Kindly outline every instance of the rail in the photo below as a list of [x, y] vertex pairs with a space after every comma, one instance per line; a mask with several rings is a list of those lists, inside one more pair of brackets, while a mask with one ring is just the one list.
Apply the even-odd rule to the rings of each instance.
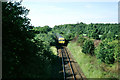
[[[66, 78], [67, 76], [66, 76], [66, 72], [65, 72], [65, 60], [64, 57], [66, 57], [68, 61], [68, 63], [67, 64], [69, 64], [69, 67], [72, 74], [73, 80], [76, 80], [73, 68], [68, 54], [65, 48], [62, 49], [61, 47], [61, 53], [62, 53], [62, 66], [63, 66], [63, 75], [64, 75], [64, 80], [66, 80]], [[65, 54], [63, 55], [63, 54]], [[65, 56], [64, 56], [65, 55]]]
[[63, 70], [64, 80], [65, 80], [65, 75], [66, 77], [65, 72], [65, 66], [64, 68], [65, 64], [64, 66], [64, 61], [62, 49], [61, 48], [62, 58], [62, 62]]

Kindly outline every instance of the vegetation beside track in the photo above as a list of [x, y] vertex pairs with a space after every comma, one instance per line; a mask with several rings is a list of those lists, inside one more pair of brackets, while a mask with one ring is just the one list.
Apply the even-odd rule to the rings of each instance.
[[74, 57], [80, 66], [83, 71], [83, 72], [87, 78], [118, 78], [118, 73], [117, 69], [118, 65], [117, 63], [111, 64], [106, 64], [102, 62], [99, 62], [96, 58], [95, 56], [91, 56], [88, 54], [86, 54], [82, 53], [82, 49], [79, 45], [78, 47], [76, 42], [70, 42], [67, 47], [68, 47], [68, 48], [71, 52]]
[[56, 54], [57, 56], [57, 50], [55, 46], [51, 46], [51, 48], [50, 48], [55, 56]]
[[[2, 32], [3, 35], [2, 40], [3, 45], [2, 48], [2, 58], [3, 66], [2, 64], [3, 69], [2, 70], [3, 72], [2, 77], [3, 79], [14, 78], [14, 79], [21, 78], [47, 78], [58, 77], [59, 73], [59, 68], [61, 68], [61, 64], [60, 66], [56, 54], [56, 51], [54, 54], [55, 47], [54, 48], [50, 46], [54, 46], [58, 47], [59, 48], [60, 47], [55, 45], [57, 45], [57, 40], [55, 34], [56, 33], [58, 33], [62, 35], [66, 40], [65, 42], [67, 43], [75, 37], [82, 35], [84, 37], [92, 39], [90, 40], [96, 39], [101, 40], [105, 40], [110, 43], [101, 45], [97, 52], [99, 53], [108, 52], [106, 53], [111, 53], [111, 55], [107, 54], [104, 58], [104, 54], [100, 55], [98, 53], [98, 59], [100, 56], [101, 61], [108, 63], [117, 64], [113, 62], [115, 62], [118, 60], [117, 56], [119, 55], [118, 50], [119, 47], [115, 45], [114, 46], [112, 41], [117, 40], [118, 40], [119, 30], [118, 32], [119, 27], [118, 24], [97, 24], [99, 23], [93, 24], [87, 24], [83, 23], [71, 24], [58, 25], [51, 28], [47, 25], [42, 27], [38, 26], [38, 27], [31, 26], [30, 21], [30, 20], [27, 16], [29, 10], [22, 6], [20, 2], [14, 2], [16, 3], [10, 2], [3, 2], [2, 5], [2, 27], [3, 25]], [[88, 55], [89, 55], [88, 52], [92, 53], [94, 49], [92, 45], [93, 43], [90, 41], [85, 41], [85, 44], [83, 48], [84, 48], [83, 52], [85, 52], [87, 56]], [[111, 70], [111, 66], [110, 68], [109, 65], [107, 69], [102, 68], [105, 70], [109, 69], [109, 71], [113, 71], [113, 74], [115, 70]], [[86, 60], [92, 57], [93, 56], [88, 56]], [[109, 77], [109, 74], [105, 73], [106, 76]], [[114, 68], [117, 66], [115, 66], [110, 65]], [[90, 50], [87, 48], [91, 47], [91, 49]], [[92, 75], [97, 75], [99, 73], [95, 72], [98, 73]], [[88, 67], [90, 67], [90, 64], [88, 64]], [[110, 46], [108, 45], [113, 45], [113, 46], [108, 47]], [[111, 62], [111, 58], [113, 59]], [[78, 41], [80, 41], [83, 39], [81, 38], [82, 39]], [[103, 50], [101, 49], [106, 48]], [[114, 76], [115, 75], [111, 76], [114, 77]], [[88, 50], [90, 51], [86, 51], [87, 50]], [[101, 74], [100, 77], [102, 76]]]
[[52, 62], [51, 62], [47, 64], [46, 63], [45, 69], [46, 67], [46, 73], [48, 73], [45, 77], [44, 75], [44, 79], [46, 77], [48, 77], [48, 79], [54, 79], [59, 80], [63, 78], [63, 73], [59, 71], [62, 71], [62, 67], [60, 61], [61, 61], [57, 56], [57, 50], [55, 46], [51, 46], [53, 47], [50, 47], [50, 49], [52, 52], [53, 58]]
[[[56, 55], [55, 56], [50, 48], [51, 44], [52, 46], [55, 42], [55, 41], [52, 34], [50, 36], [50, 33], [47, 33], [52, 29], [47, 26], [44, 27], [44, 29], [42, 28], [36, 30], [32, 29], [34, 28], [34, 26], [30, 26], [30, 20], [27, 16], [29, 10], [22, 6], [21, 7], [21, 2], [2, 2], [2, 16], [3, 36], [2, 41], [3, 39], [2, 54], [2, 60], [3, 64], [2, 65], [2, 79], [8, 79], [12, 80], [17, 79], [15, 80], [22, 79], [39, 79], [41, 80], [57, 78], [56, 80], [60, 77], [61, 78], [59, 71], [61, 68], [61, 64], [59, 64], [59, 61]], [[49, 34], [49, 36], [47, 35]], [[47, 41], [46, 39], [47, 37]], [[54, 76], [55, 75], [57, 76]]]

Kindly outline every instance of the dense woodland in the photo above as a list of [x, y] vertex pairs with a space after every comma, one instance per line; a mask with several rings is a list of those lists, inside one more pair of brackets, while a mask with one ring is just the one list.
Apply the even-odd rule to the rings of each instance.
[[[120, 59], [118, 49], [120, 48], [118, 44], [118, 37], [120, 33], [119, 32], [119, 27], [117, 23], [115, 24], [106, 24], [100, 23], [92, 24], [94, 23], [88, 24], [86, 24], [82, 22], [74, 24], [55, 25], [52, 29], [48, 26], [38, 27], [31, 26], [30, 21], [30, 19], [26, 17], [29, 11], [29, 10], [22, 6], [20, 2], [16, 2], [12, 3], [13, 2], [6, 3], [8, 2], [3, 2], [2, 5], [2, 24], [3, 28], [2, 32], [3, 38], [2, 39], [3, 47], [2, 45], [3, 53], [2, 52], [3, 60], [3, 79], [8, 78], [41, 78], [40, 74], [43, 75], [43, 73], [47, 75], [46, 68], [49, 72], [49, 67], [48, 69], [49, 64], [55, 65], [56, 59], [51, 50], [50, 51], [50, 46], [57, 46], [57, 42], [55, 34], [58, 33], [64, 37], [68, 42], [76, 38], [78, 43], [82, 46], [82, 52], [86, 54], [90, 54], [91, 56], [95, 56], [101, 61], [107, 64], [112, 64], [116, 62]], [[101, 40], [101, 43], [96, 47], [95, 48], [93, 40]]]

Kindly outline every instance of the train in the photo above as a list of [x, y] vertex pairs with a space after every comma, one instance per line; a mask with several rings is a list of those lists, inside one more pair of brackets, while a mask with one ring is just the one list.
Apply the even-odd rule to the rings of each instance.
[[65, 38], [60, 35], [61, 34], [56, 34], [57, 39], [59, 44], [64, 44], [65, 42]]
[[58, 39], [58, 43], [60, 44], [64, 44], [65, 42], [65, 40], [61, 35]]

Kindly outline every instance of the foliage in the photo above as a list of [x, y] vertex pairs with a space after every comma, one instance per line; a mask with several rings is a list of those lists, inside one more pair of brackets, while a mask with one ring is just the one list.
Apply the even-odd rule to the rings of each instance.
[[[118, 39], [116, 37], [116, 35], [120, 35], [118, 33], [118, 24], [86, 24], [81, 22], [76, 24], [67, 24], [54, 26], [54, 28], [50, 28], [49, 26], [40, 27], [36, 27], [30, 26], [30, 19], [26, 17], [29, 11], [29, 10], [24, 7], [22, 7], [20, 2], [13, 2], [15, 3], [9, 2], [3, 2], [2, 5], [2, 13], [3, 39], [3, 48], [2, 46], [3, 52], [3, 78], [40, 78], [43, 72], [47, 74], [46, 67], [50, 66], [49, 63], [53, 63], [55, 61], [52, 54], [51, 53], [50, 46], [52, 45], [56, 45], [56, 40], [55, 33], [58, 33], [62, 35], [65, 39], [69, 41], [73, 39], [74, 39], [74, 37], [79, 35], [86, 34], [88, 37], [96, 39], [99, 39], [98, 36], [100, 35], [104, 36], [101, 38], [102, 40], [107, 39], [107, 43], [108, 42]], [[97, 52], [99, 53], [96, 53], [99, 59], [100, 58], [103, 62], [110, 63], [115, 61], [113, 60], [117, 60], [118, 53], [119, 54], [117, 49], [112, 49], [116, 46], [113, 46], [109, 44], [103, 44], [103, 43], [97, 48]], [[93, 42], [89, 40], [85, 40], [84, 38], [80, 36], [78, 39], [78, 43], [79, 41], [82, 46], [83, 44], [83, 49], [82, 51], [86, 54], [88, 53], [93, 54], [94, 46]], [[105, 57], [103, 53], [111, 53], [109, 54], [105, 54]], [[47, 68], [48, 71], [50, 69], [48, 68]], [[81, 43], [84, 42], [84, 44]], [[105, 48], [104, 49], [104, 50], [101, 49]]]
[[102, 61], [103, 62], [110, 64], [114, 63], [115, 59], [114, 58], [114, 53], [115, 49], [114, 51], [115, 46], [110, 44], [108, 44], [108, 42], [106, 40], [101, 43], [100, 44], [98, 48], [96, 48], [95, 54], [96, 52], [96, 57]]
[[[118, 76], [118, 70], [117, 66], [118, 68], [118, 63], [112, 64], [105, 64], [101, 62], [102, 63], [99, 63], [95, 56], [85, 55], [87, 54], [82, 53], [82, 48], [76, 45], [78, 43], [74, 42], [70, 42], [67, 46], [70, 51], [79, 65], [83, 72], [86, 77], [86, 78], [90, 79], [88, 78], [102, 78], [100, 79], [105, 78], [105, 79], [106, 80], [106, 78], [110, 78], [114, 80], [118, 80], [120, 79], [116, 79], [114, 78], [118, 78], [119, 74]], [[111, 79], [107, 79], [109, 80]]]
[[47, 34], [50, 30], [51, 32], [51, 28], [48, 26], [41, 27], [39, 25], [38, 27], [34, 27], [34, 29], [32, 29], [39, 33], [46, 33]]
[[120, 60], [120, 51], [119, 53], [120, 45], [117, 43], [119, 43], [118, 40], [113, 40], [112, 42], [108, 42], [109, 45], [113, 45], [114, 46], [113, 50], [114, 48], [114, 56], [113, 56], [116, 62], [119, 60]]
[[82, 23], [72, 24], [67, 24], [55, 26], [54, 27], [52, 30], [54, 33], [58, 33], [62, 35], [65, 39], [69, 41], [73, 39], [76, 35], [81, 34], [83, 31], [84, 33], [84, 30], [85, 24], [81, 22]]
[[120, 60], [120, 54], [119, 49], [120, 51], [120, 46], [118, 45], [116, 45], [114, 49], [115, 50], [114, 54], [113, 58], [114, 56], [115, 61], [116, 61]]
[[93, 38], [99, 40], [100, 39], [98, 34], [97, 33], [93, 33], [92, 36]]
[[33, 31], [34, 30], [37, 31], [35, 38], [35, 39], [39, 39], [43, 41], [46, 45], [53, 46], [57, 45], [56, 44], [56, 37], [54, 33], [52, 32], [50, 27], [48, 25], [46, 29], [46, 26], [42, 27], [34, 27]]
[[[110, 42], [115, 41], [113, 40], [118, 40], [119, 30], [118, 32], [119, 27], [118, 24], [114, 23], [116, 24], [108, 24], [110, 23], [105, 24], [101, 23], [97, 24], [99, 23], [93, 24], [94, 23], [88, 24], [87, 24], [80, 22], [81, 23], [73, 24], [68, 24], [53, 26], [55, 27], [51, 30], [55, 33], [58, 33], [62, 35], [65, 39], [69, 41], [73, 39], [77, 36], [79, 36], [77, 41], [83, 48], [83, 50], [81, 50], [85, 53], [88, 53], [93, 54], [94, 52], [94, 43], [92, 41], [86, 40], [80, 35], [82, 35], [87, 38], [101, 40], [101, 42], [105, 40], [107, 43]], [[109, 55], [112, 57], [114, 56], [115, 60], [118, 54], [118, 52], [116, 48], [117, 48], [119, 47], [113, 48], [115, 47], [111, 47], [112, 50], [114, 48], [115, 50], [114, 55]], [[109, 63], [110, 59], [109, 61], [109, 58], [106, 58], [106, 63]], [[107, 52], [106, 50], [102, 50], [103, 52]], [[104, 59], [104, 56], [103, 57]]]
[[[45, 42], [40, 39], [36, 38], [34, 38], [35, 34], [33, 33], [36, 31], [32, 30], [33, 26], [30, 26], [30, 19], [29, 19], [26, 17], [29, 11], [29, 10], [24, 7], [22, 7], [20, 2], [13, 2], [15, 3], [9, 2], [3, 2], [2, 5], [2, 14], [3, 38], [3, 48], [2, 46], [3, 51], [3, 55], [2, 59], [3, 63], [3, 71], [2, 78], [5, 79], [10, 79], [33, 78], [40, 78], [42, 74], [43, 75], [48, 74], [46, 71], [46, 69], [49, 65], [52, 61], [53, 60], [50, 48], [50, 46], [45, 43]], [[48, 29], [50, 28], [45, 26], [45, 30], [42, 31], [46, 33], [47, 33], [46, 30], [50, 30]], [[48, 66], [46, 66], [47, 64]], [[43, 74], [44, 73], [46, 74]]]
[[[26, 9], [20, 6], [20, 3], [13, 3], [9, 2], [9, 3], [4, 2], [3, 4], [2, 2], [2, 12], [3, 16], [2, 14], [3, 26], [2, 24], [3, 28], [3, 64], [4, 62], [3, 67], [3, 78], [6, 77], [14, 77], [18, 76], [20, 72], [24, 70], [18, 71], [17, 68], [21, 66], [19, 65], [25, 65], [22, 63], [27, 63], [27, 60], [31, 60], [27, 57], [30, 56], [32, 56], [32, 53], [28, 54], [26, 53], [29, 53], [28, 47], [29, 49], [31, 45], [29, 47], [28, 45], [30, 42], [30, 38], [34, 37], [32, 36], [34, 35], [30, 35], [29, 31], [27, 31], [29, 28], [29, 19], [25, 16], [27, 15], [29, 10]], [[23, 16], [25, 17], [21, 17], [21, 15]], [[18, 74], [15, 73], [17, 72]], [[24, 56], [23, 54], [24, 52]], [[23, 75], [22, 73], [21, 75]], [[24, 46], [25, 45], [27, 46]], [[33, 51], [34, 53], [34, 50]], [[13, 75], [15, 76], [12, 76]]]
[[103, 40], [107, 37], [107, 36], [108, 35], [104, 34], [100, 37], [102, 41]]
[[[104, 40], [105, 38], [109, 38], [110, 40], [114, 40], [118, 38], [114, 36], [117, 35], [118, 35], [118, 28], [119, 30], [118, 24], [107, 24], [99, 23], [101, 24], [95, 23], [97, 24], [90, 23], [92, 24], [87, 24], [80, 22], [81, 23], [73, 24], [68, 24], [53, 26], [55, 27], [51, 30], [55, 33], [58, 33], [62, 35], [67, 39], [65, 40], [72, 40], [76, 35], [85, 34], [90, 38], [98, 39], [99, 41], [99, 39]], [[100, 38], [99, 35], [103, 36]]]
[[85, 40], [85, 41], [82, 48], [82, 52], [86, 54], [90, 54], [93, 55], [94, 53], [94, 45], [93, 41], [89, 40]]
[[81, 35], [79, 35], [77, 42], [78, 43], [79, 43], [82, 48], [84, 41], [85, 43], [86, 38], [85, 38]]

